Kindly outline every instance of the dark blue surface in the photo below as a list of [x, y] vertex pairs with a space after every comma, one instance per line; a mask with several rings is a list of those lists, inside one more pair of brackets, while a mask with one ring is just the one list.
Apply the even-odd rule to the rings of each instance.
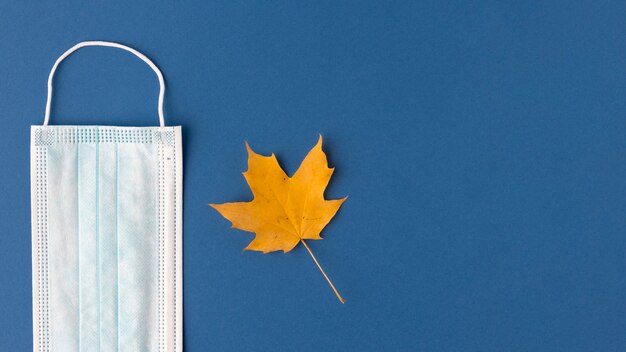
[[[166, 74], [166, 123], [183, 126], [185, 156], [184, 237], [185, 351], [626, 351], [626, 71], [626, 5], [622, 2], [443, 2], [320, 2], [178, 1], [124, 5], [103, 2], [57, 3], [0, 5], [0, 158], [3, 168], [0, 185], [0, 351], [31, 350], [31, 293], [29, 167], [29, 125], [43, 122], [47, 75], [56, 57], [78, 41], [98, 39], [116, 41], [135, 47], [153, 59]], [[336, 172], [327, 193], [328, 198], [350, 197], [324, 232], [325, 240], [309, 244], [348, 302], [340, 305], [303, 247], [286, 254], [240, 253], [253, 236], [234, 229], [206, 203], [245, 200], [252, 198], [241, 173], [246, 167], [245, 140], [261, 153], [274, 153], [291, 174], [320, 134], [325, 136], [325, 149]], [[71, 56], [58, 72], [51, 124], [156, 125], [157, 82], [151, 71], [129, 53], [103, 48], [86, 48]]]

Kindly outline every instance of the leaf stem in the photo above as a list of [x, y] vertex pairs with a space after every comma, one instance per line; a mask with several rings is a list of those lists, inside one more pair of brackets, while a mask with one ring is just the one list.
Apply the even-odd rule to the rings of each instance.
[[341, 296], [327, 275], [308, 246], [303, 239], [300, 239], [300, 240], [307, 250], [311, 256], [321, 272], [327, 281], [342, 304], [346, 302], [345, 301]]

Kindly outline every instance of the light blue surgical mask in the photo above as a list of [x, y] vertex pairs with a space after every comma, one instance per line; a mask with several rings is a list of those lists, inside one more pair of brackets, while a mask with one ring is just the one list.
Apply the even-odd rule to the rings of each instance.
[[[132, 48], [109, 42], [82, 42], [71, 48], [58, 59], [50, 72], [45, 120], [43, 126], [31, 126], [31, 172], [34, 352], [113, 351], [181, 352], [182, 347], [182, 158], [180, 126], [165, 127], [163, 113], [164, 80], [160, 71], [149, 59]], [[127, 50], [139, 57], [155, 71], [160, 83], [159, 106], [160, 127], [74, 126], [50, 126], [49, 122], [53, 75], [59, 63], [72, 52], [84, 46], [106, 46]]]

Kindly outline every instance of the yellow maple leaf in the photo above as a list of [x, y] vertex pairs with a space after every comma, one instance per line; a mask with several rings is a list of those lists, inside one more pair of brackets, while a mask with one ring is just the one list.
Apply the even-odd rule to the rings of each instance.
[[265, 253], [281, 250], [287, 253], [301, 242], [305, 247], [335, 292], [340, 301], [345, 302], [329, 279], [306, 243], [305, 239], [317, 240], [322, 239], [320, 233], [333, 217], [347, 197], [339, 200], [324, 200], [324, 193], [334, 169], [328, 167], [327, 158], [322, 149], [322, 136], [320, 135], [318, 142], [307, 155], [294, 175], [290, 177], [282, 170], [274, 154], [268, 157], [255, 153], [246, 142], [248, 153], [248, 170], [243, 174], [255, 198], [249, 202], [236, 202], [220, 204], [209, 204], [232, 223], [232, 227], [257, 234], [255, 238], [244, 250], [253, 250]]

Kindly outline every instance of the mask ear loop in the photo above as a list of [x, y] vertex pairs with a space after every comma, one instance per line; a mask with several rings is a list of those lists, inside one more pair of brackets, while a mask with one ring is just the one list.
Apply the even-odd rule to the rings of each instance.
[[141, 53], [132, 48], [118, 43], [102, 41], [85, 41], [75, 45], [60, 56], [56, 61], [49, 75], [48, 82], [47, 100], [46, 105], [45, 116], [43, 126], [48, 126], [49, 121], [51, 106], [53, 86], [52, 85], [55, 72], [60, 63], [68, 56], [80, 48], [88, 46], [99, 46], [119, 48], [130, 52], [138, 57], [152, 68], [152, 69], [156, 74], [159, 81], [160, 88], [158, 102], [158, 110], [160, 127], [164, 127], [163, 100], [164, 102], [165, 85], [163, 75], [159, 69], [151, 60]]

